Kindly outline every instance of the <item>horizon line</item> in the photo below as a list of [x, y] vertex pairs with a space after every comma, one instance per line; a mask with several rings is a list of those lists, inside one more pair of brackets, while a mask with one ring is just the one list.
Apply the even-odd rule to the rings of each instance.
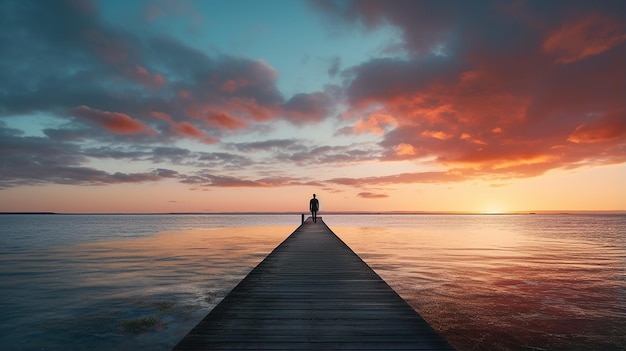
[[[626, 214], [626, 210], [530, 210], [526, 211], [506, 211], [498, 212], [476, 211], [333, 211], [321, 212], [321, 214], [332, 215], [516, 215], [553, 214]], [[274, 211], [264, 212], [244, 211], [240, 212], [232, 211], [209, 211], [187, 212], [64, 212], [42, 211], [0, 211], [0, 215], [8, 215], [13, 214], [30, 215], [296, 215], [309, 214], [309, 212], [285, 211]]]

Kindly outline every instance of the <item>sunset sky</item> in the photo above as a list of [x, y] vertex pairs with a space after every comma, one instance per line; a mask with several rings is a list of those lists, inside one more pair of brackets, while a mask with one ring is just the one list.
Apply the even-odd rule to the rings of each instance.
[[1, 0], [0, 5], [0, 211], [108, 212], [307, 212], [310, 195], [317, 193], [323, 211], [452, 211], [487, 212], [563, 210], [626, 210], [626, 1], [297, 1], [293, 0], [175, 1], [81, 0], [57, 1]]

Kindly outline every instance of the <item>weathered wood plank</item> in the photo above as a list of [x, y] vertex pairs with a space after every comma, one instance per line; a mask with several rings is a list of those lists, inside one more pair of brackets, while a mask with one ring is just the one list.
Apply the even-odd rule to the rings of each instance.
[[174, 349], [178, 351], [189, 350], [236, 350], [243, 349], [288, 350], [334, 349], [349, 350], [451, 350], [449, 344], [420, 317], [415, 311], [345, 244], [319, 218], [316, 224], [309, 219], [295, 231], [242, 280]]

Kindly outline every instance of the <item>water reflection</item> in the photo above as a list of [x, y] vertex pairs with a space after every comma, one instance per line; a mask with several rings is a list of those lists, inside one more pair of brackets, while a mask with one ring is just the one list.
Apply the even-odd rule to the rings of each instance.
[[256, 265], [294, 230], [294, 226], [264, 226], [189, 230], [165, 233], [150, 237], [78, 245], [53, 249], [37, 249], [1, 255], [0, 290], [4, 295], [0, 304], [3, 314], [0, 324], [0, 344], [12, 350], [57, 349], [88, 350], [133, 350], [138, 349], [169, 350]]
[[604, 241], [554, 235], [537, 236], [526, 231], [484, 226], [477, 230], [470, 226], [453, 231], [443, 230], [369, 227], [333, 227], [334, 231], [426, 319], [459, 350], [578, 349], [623, 349], [626, 345], [626, 327], [624, 266], [625, 262], [623, 247], [608, 244]]

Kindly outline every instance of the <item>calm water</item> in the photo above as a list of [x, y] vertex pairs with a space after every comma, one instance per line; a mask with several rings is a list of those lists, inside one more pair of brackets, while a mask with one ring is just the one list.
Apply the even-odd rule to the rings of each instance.
[[[299, 215], [3, 215], [0, 220], [0, 345], [6, 350], [169, 350], [259, 262], [299, 225]], [[626, 215], [325, 215], [324, 221], [426, 319], [460, 350], [551, 350], [626, 349]]]

